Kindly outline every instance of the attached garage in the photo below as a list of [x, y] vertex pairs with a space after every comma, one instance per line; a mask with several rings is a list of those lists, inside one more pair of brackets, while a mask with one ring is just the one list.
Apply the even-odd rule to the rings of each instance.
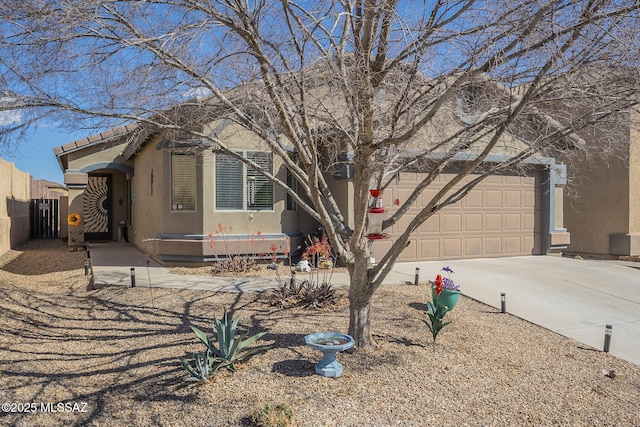
[[[400, 262], [423, 260], [499, 257], [542, 254], [546, 253], [544, 238], [546, 226], [544, 220], [546, 187], [543, 180], [544, 172], [539, 168], [532, 168], [527, 176], [521, 176], [516, 174], [490, 176], [480, 183], [462, 200], [441, 210], [426, 221], [412, 236], [409, 244], [399, 257]], [[439, 189], [455, 175], [443, 173], [432, 186], [422, 194], [417, 206], [392, 227], [390, 240], [375, 241], [373, 246], [374, 254], [381, 256], [390, 246], [394, 237], [402, 233], [415, 213], [429, 202]], [[394, 186], [385, 190], [384, 201], [390, 215], [395, 211], [394, 201], [406, 200], [425, 174], [417, 173], [401, 173]]]

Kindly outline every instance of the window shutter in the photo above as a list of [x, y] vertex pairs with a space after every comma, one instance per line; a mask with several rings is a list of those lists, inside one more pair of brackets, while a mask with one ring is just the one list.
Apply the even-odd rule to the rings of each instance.
[[215, 163], [216, 169], [215, 177], [216, 181], [216, 209], [221, 210], [243, 210], [243, 163], [229, 155], [221, 154], [217, 154]]
[[197, 186], [196, 179], [196, 156], [191, 154], [172, 153], [171, 184], [171, 209], [177, 211], [196, 211], [196, 190]]

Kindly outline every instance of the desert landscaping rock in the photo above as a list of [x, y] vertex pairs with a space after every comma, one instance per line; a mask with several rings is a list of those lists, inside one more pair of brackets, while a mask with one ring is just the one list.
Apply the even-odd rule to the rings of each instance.
[[[337, 355], [345, 374], [338, 379], [324, 378], [313, 372], [320, 353], [305, 346], [304, 335], [320, 331], [346, 331], [349, 317], [347, 301], [328, 310], [277, 309], [266, 304], [259, 294], [227, 294], [186, 290], [115, 287], [87, 290], [83, 252], [70, 252], [61, 241], [36, 241], [0, 257], [0, 402], [41, 403], [86, 403], [85, 412], [70, 411], [25, 413], [0, 412], [0, 425], [40, 426], [248, 426], [252, 409], [263, 403], [288, 403], [296, 412], [296, 426], [348, 426], [505, 425], [640, 426], [640, 367], [463, 297], [454, 311], [446, 316], [455, 322], [443, 331], [434, 349], [428, 329], [421, 321], [430, 290], [425, 286], [394, 285], [381, 288], [374, 298], [372, 326], [378, 346], [374, 349]], [[237, 365], [238, 373], [221, 371], [208, 383], [197, 385], [184, 382], [187, 375], [177, 358], [202, 349], [190, 328], [191, 324], [209, 332], [213, 315], [220, 316], [225, 308], [241, 316], [240, 325], [249, 335], [265, 329], [269, 333], [261, 340], [272, 345], [271, 349]], [[613, 378], [602, 373], [615, 371]]]

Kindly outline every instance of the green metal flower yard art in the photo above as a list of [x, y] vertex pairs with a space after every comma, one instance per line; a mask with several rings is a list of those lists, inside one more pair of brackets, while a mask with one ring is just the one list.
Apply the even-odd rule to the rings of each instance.
[[456, 305], [460, 293], [459, 286], [454, 283], [450, 276], [453, 271], [448, 267], [441, 269], [450, 274], [448, 278], [444, 278], [439, 274], [436, 278], [432, 286], [432, 301], [427, 302], [427, 308], [428, 320], [423, 320], [432, 334], [434, 346], [434, 351], [437, 336], [441, 330], [452, 322], [444, 322], [444, 316]]
[[449, 311], [453, 310], [458, 301], [460, 294], [460, 286], [455, 283], [451, 276], [455, 272], [448, 266], [446, 266], [441, 270], [447, 273], [447, 277], [443, 277], [439, 274], [436, 278], [436, 282], [431, 282], [432, 286], [432, 299], [436, 299], [436, 285], [439, 279], [441, 285], [441, 291], [438, 296], [438, 297], [442, 306], [447, 306]]

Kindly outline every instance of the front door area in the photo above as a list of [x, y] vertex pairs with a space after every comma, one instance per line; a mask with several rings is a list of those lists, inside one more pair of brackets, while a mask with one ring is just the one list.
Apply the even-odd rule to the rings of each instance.
[[110, 175], [91, 175], [85, 188], [83, 197], [84, 227], [85, 239], [88, 241], [111, 240], [113, 223], [112, 216], [112, 184]]

